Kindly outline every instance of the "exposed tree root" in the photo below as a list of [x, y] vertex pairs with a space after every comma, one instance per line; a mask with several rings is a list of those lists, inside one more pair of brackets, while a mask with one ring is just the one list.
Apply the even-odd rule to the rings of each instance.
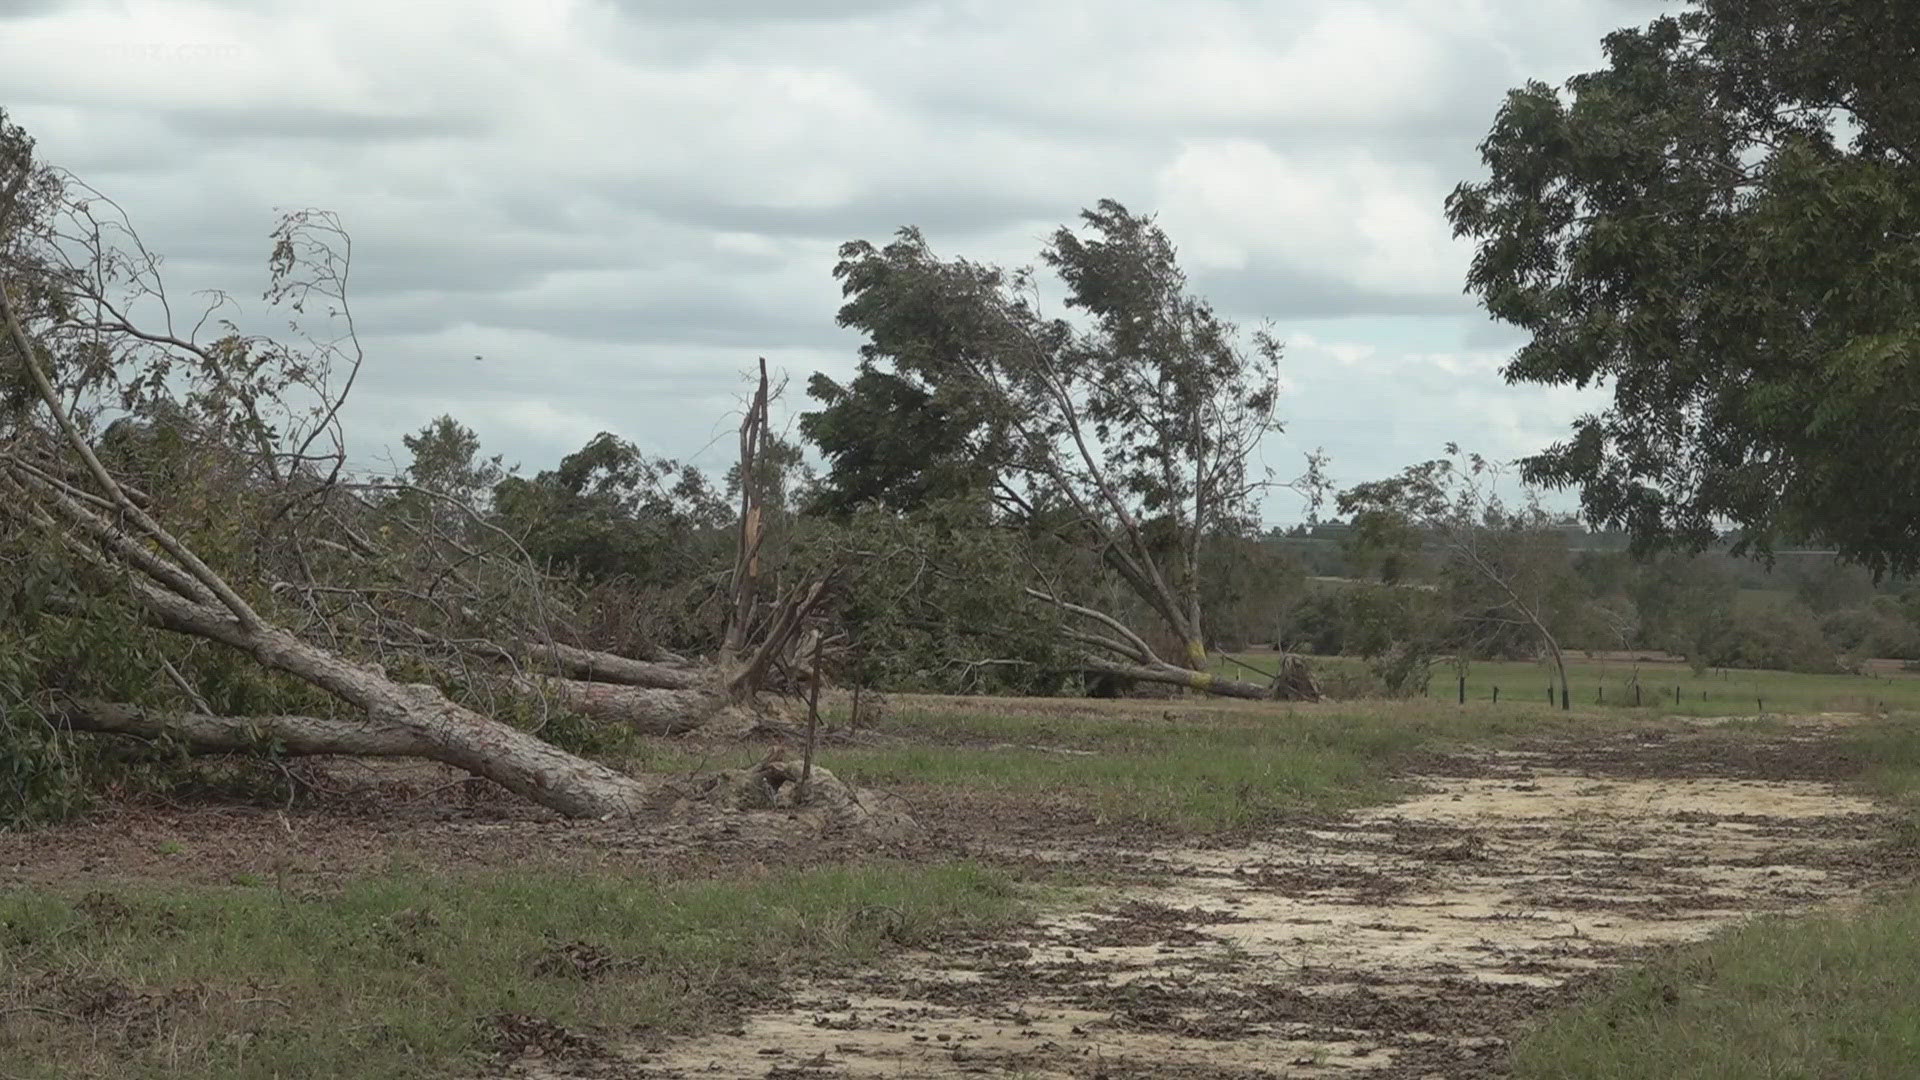
[[901, 839], [916, 834], [920, 827], [897, 801], [875, 792], [856, 790], [816, 763], [803, 787], [801, 761], [771, 761], [705, 778], [682, 804], [679, 813], [695, 818], [716, 811], [744, 814], [779, 814], [785, 818], [780, 827], [818, 833], [850, 833], [887, 839]]

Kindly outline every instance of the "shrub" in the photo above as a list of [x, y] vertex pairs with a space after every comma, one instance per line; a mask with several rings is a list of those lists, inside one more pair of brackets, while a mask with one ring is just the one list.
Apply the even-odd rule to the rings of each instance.
[[1735, 605], [1728, 619], [1708, 639], [1704, 653], [1707, 666], [1752, 669], [1782, 670], [1806, 673], [1835, 673], [1844, 669], [1835, 650], [1822, 631], [1819, 620], [1805, 604], [1790, 599]]

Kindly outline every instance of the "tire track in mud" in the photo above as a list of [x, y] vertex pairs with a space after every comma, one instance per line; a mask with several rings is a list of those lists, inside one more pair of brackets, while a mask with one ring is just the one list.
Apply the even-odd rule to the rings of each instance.
[[1889, 824], [1876, 806], [1821, 780], [1706, 775], [1692, 766], [1664, 775], [1610, 768], [1621, 747], [1598, 754], [1545, 750], [1459, 758], [1417, 778], [1424, 792], [1403, 802], [1236, 848], [1138, 851], [1144, 884], [1106, 894], [1098, 906], [1045, 919], [1015, 936], [906, 955], [857, 975], [799, 987], [789, 1007], [751, 1017], [737, 1030], [661, 1047], [631, 1047], [593, 1072], [602, 1076], [790, 1080], [1004, 1076], [1044, 1078], [1462, 1077], [1500, 1074], [1508, 1040], [1528, 1017], [1568, 1001], [1600, 973], [1657, 946], [1699, 939], [1753, 914], [1797, 910], [1856, 897], [1891, 874], [1875, 854]]

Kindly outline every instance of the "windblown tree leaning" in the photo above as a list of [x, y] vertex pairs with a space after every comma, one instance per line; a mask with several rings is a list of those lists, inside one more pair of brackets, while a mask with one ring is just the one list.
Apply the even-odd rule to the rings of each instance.
[[[1151, 615], [1158, 632], [1143, 631], [1060, 580], [1034, 579], [1027, 595], [1071, 617], [1065, 625], [1085, 671], [1247, 698], [1318, 696], [1311, 677], [1295, 660], [1268, 686], [1211, 675], [1203, 585], [1210, 541], [1248, 528], [1256, 496], [1275, 482], [1254, 460], [1263, 437], [1274, 430], [1281, 344], [1263, 331], [1248, 340], [1188, 290], [1171, 241], [1153, 221], [1106, 200], [1082, 215], [1086, 236], [1063, 226], [1040, 255], [1063, 282], [1072, 319], [1044, 317], [1033, 273], [937, 257], [919, 231], [908, 227], [883, 249], [861, 240], [844, 245], [835, 271], [847, 298], [838, 321], [866, 333], [859, 374], [847, 387], [816, 374], [808, 390], [824, 407], [802, 418], [802, 430], [829, 459], [824, 499], [842, 508], [869, 499], [907, 510], [937, 495], [991, 498], [1005, 517], [1083, 547]], [[876, 436], [866, 421], [888, 417]]]
[[[0, 118], [0, 362], [5, 394], [0, 421], [0, 544], [55, 567], [40, 576], [31, 614], [42, 625], [116, 618], [154, 640], [131, 653], [154, 664], [151, 682], [172, 688], [138, 704], [89, 698], [84, 669], [33, 700], [42, 717], [75, 729], [171, 738], [202, 749], [421, 756], [453, 765], [566, 815], [646, 816], [777, 799], [799, 769], [779, 761], [699, 785], [619, 773], [488, 714], [509, 709], [536, 730], [552, 718], [544, 669], [631, 674], [645, 662], [608, 657], [555, 641], [550, 596], [513, 538], [450, 494], [400, 481], [361, 483], [348, 478], [338, 413], [362, 362], [347, 291], [350, 241], [331, 214], [290, 214], [276, 231], [269, 298], [291, 314], [293, 343], [247, 334], [220, 319], [223, 296], [190, 327], [177, 325], [154, 258], [108, 198], [33, 162], [30, 139]], [[208, 705], [233, 694], [196, 683], [193, 665], [171, 663], [176, 642], [210, 644], [279, 700], [312, 706], [312, 712], [227, 716]], [[816, 768], [811, 789], [830, 821], [860, 824], [878, 821], [842, 786]]]
[[1563, 709], [1569, 705], [1568, 679], [1560, 639], [1562, 625], [1580, 600], [1561, 533], [1530, 488], [1518, 505], [1510, 505], [1499, 493], [1500, 465], [1449, 444], [1446, 456], [1409, 467], [1396, 476], [1355, 486], [1338, 496], [1339, 512], [1351, 516], [1355, 549], [1377, 558], [1411, 564], [1430, 549], [1436, 563], [1435, 599], [1452, 626], [1431, 644], [1452, 650], [1457, 658], [1503, 653], [1502, 642], [1516, 639], [1529, 642], [1554, 665]]

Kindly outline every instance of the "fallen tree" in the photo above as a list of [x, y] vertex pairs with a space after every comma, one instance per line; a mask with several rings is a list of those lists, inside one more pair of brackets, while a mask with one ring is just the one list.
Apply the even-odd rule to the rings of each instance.
[[557, 642], [524, 645], [525, 652], [531, 657], [548, 662], [561, 674], [570, 678], [599, 683], [611, 683], [658, 689], [687, 690], [702, 685], [703, 675], [699, 668], [684, 659], [668, 660], [637, 659], [601, 651], [584, 649]]
[[1070, 625], [1063, 631], [1069, 639], [1087, 648], [1079, 663], [1086, 672], [1128, 680], [1170, 685], [1205, 693], [1249, 700], [1318, 700], [1321, 695], [1319, 684], [1302, 658], [1285, 653], [1280, 666], [1265, 686], [1163, 661], [1142, 637], [1108, 614], [1031, 588], [1026, 591], [1036, 600], [1055, 606], [1084, 623], [1101, 628], [1093, 631]]
[[318, 716], [262, 715], [238, 717], [189, 712], [154, 710], [124, 703], [89, 700], [63, 700], [53, 715], [72, 730], [170, 740], [196, 753], [280, 752], [289, 756], [334, 755], [373, 757], [432, 757], [432, 744], [411, 727], [363, 720], [346, 720]]
[[[276, 230], [270, 298], [300, 312], [311, 304], [345, 327], [307, 336], [304, 347], [229, 332], [210, 342], [195, 338], [225, 297], [189, 332], [174, 328], [157, 265], [109, 199], [34, 164], [24, 134], [0, 121], [0, 365], [9, 395], [0, 418], [0, 517], [11, 539], [60, 558], [68, 571], [36, 617], [69, 619], [90, 600], [130, 608], [137, 623], [215, 645], [332, 698], [347, 719], [287, 714], [245, 718], [70, 699], [50, 711], [78, 730], [175, 739], [203, 749], [231, 750], [265, 737], [285, 753], [399, 753], [449, 764], [570, 817], [648, 817], [795, 802], [795, 768], [778, 761], [697, 784], [630, 775], [567, 751], [453, 698], [438, 684], [388, 674], [394, 665], [514, 693], [522, 685], [577, 701], [613, 701], [636, 725], [666, 731], [714, 701], [747, 701], [820, 609], [825, 582], [805, 583], [780, 597], [739, 665], [717, 679], [666, 658], [644, 662], [559, 644], [550, 631], [549, 600], [531, 563], [511, 558], [514, 541], [470, 512], [409, 517], [412, 507], [445, 504], [443, 496], [403, 503], [384, 486], [349, 482], [338, 414], [362, 362], [345, 289], [348, 238], [331, 214], [295, 212]], [[108, 429], [188, 447], [186, 467], [168, 458], [173, 489], [129, 486], [103, 458], [100, 421], [109, 406], [146, 424]], [[809, 789], [835, 824], [902, 824], [898, 814], [867, 810], [857, 795], [817, 768]], [[550, 668], [491, 675], [503, 656], [542, 658]], [[173, 513], [208, 536], [213, 558], [165, 522]], [[140, 326], [135, 308], [144, 300], [164, 313], [159, 329]], [[621, 679], [631, 686], [556, 678], [561, 673]], [[168, 668], [190, 698], [195, 687]]]

